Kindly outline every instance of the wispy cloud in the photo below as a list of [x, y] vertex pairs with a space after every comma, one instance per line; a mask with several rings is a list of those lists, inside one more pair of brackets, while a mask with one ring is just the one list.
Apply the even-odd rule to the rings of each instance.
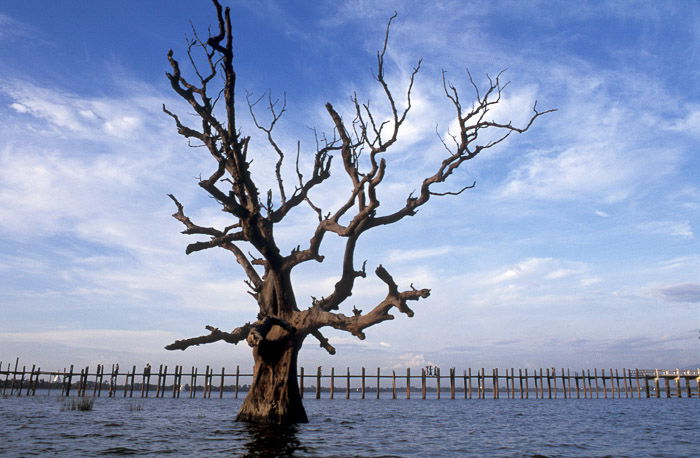
[[694, 283], [689, 283], [685, 284], [677, 285], [660, 289], [659, 291], [662, 297], [673, 302], [688, 303], [700, 303], [700, 284]]
[[651, 234], [688, 238], [694, 238], [694, 234], [688, 221], [650, 221], [637, 225], [638, 230]]

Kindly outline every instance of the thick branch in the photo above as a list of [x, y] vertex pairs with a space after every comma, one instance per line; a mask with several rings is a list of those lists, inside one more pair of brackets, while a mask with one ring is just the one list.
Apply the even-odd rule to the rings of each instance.
[[377, 276], [387, 284], [389, 291], [385, 299], [369, 312], [362, 314], [359, 310], [352, 318], [342, 314], [319, 310], [311, 311], [314, 316], [313, 323], [316, 328], [327, 326], [346, 331], [356, 336], [361, 340], [365, 338], [364, 329], [384, 321], [394, 319], [394, 316], [388, 313], [391, 308], [395, 307], [401, 312], [412, 318], [414, 312], [407, 306], [407, 301], [413, 301], [429, 297], [430, 289], [412, 290], [400, 292], [391, 275], [380, 265], [376, 270]]
[[253, 325], [246, 323], [243, 326], [236, 328], [231, 332], [225, 332], [211, 326], [206, 326], [206, 329], [210, 331], [210, 334], [176, 341], [166, 346], [165, 349], [170, 350], [184, 350], [191, 346], [196, 346], [203, 344], [216, 342], [222, 340], [228, 343], [236, 344], [242, 340], [246, 339]]
[[323, 336], [320, 331], [316, 329], [311, 332], [311, 333], [320, 343], [320, 347], [324, 348], [329, 354], [334, 355], [336, 352], [335, 348], [329, 343], [328, 339]]

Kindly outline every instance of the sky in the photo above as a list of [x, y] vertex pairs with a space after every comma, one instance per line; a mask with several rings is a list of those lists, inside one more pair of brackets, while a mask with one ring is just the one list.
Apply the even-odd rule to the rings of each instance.
[[[454, 110], [442, 92], [441, 71], [458, 87], [463, 101], [473, 97], [466, 70], [480, 86], [503, 69], [509, 84], [493, 120], [524, 122], [534, 105], [559, 110], [538, 119], [532, 128], [467, 163], [441, 190], [453, 191], [476, 181], [476, 187], [459, 195], [433, 199], [413, 217], [366, 234], [359, 243], [356, 259], [367, 260], [368, 273], [382, 263], [401, 287], [431, 288], [432, 296], [413, 305], [415, 317], [402, 315], [366, 330], [366, 341], [336, 330], [324, 331], [338, 351], [333, 357], [307, 338], [298, 363], [307, 367], [451, 367], [680, 368], [700, 366], [700, 4], [693, 1], [608, 2], [328, 1], [230, 2], [235, 39], [240, 125], [252, 138], [253, 171], [262, 189], [269, 187], [274, 155], [246, 114], [245, 93], [286, 98], [288, 108], [275, 134], [287, 152], [300, 143], [302, 169], [314, 147], [313, 131], [333, 131], [323, 104], [330, 102], [349, 119], [353, 92], [384, 115], [388, 111], [373, 73], [388, 18], [397, 11], [387, 52], [387, 80], [402, 95], [413, 64], [424, 58], [413, 93], [413, 108], [396, 145], [387, 155], [388, 171], [380, 198], [384, 212], [397, 208], [441, 160], [444, 150], [438, 138], [454, 128]], [[45, 369], [113, 363], [252, 367], [250, 348], [221, 342], [171, 353], [162, 348], [175, 339], [202, 335], [206, 324], [229, 330], [255, 318], [257, 310], [233, 256], [223, 250], [184, 254], [192, 238], [181, 234], [168, 193], [175, 194], [198, 224], [231, 224], [197, 185], [197, 177], [213, 170], [202, 149], [190, 148], [161, 109], [162, 104], [192, 120], [166, 80], [168, 48], [184, 63], [187, 37], [196, 29], [202, 36], [215, 21], [213, 6], [204, 1], [44, 1], [0, 2], [0, 363], [36, 364]], [[321, 247], [327, 261], [297, 269], [293, 277], [298, 304], [305, 308], [311, 297], [328, 295], [340, 272], [338, 239], [330, 239]], [[314, 214], [300, 209], [276, 233], [283, 251], [308, 242]], [[353, 306], [367, 310], [385, 298], [386, 288], [369, 274], [340, 309], [348, 315]], [[339, 169], [313, 197], [329, 211], [348, 191]]]

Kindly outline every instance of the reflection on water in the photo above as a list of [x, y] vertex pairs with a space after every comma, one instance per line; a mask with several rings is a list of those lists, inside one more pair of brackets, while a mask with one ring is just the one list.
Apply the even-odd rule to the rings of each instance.
[[311, 423], [294, 426], [252, 425], [234, 422], [241, 400], [149, 398], [135, 400], [115, 398], [98, 398], [91, 412], [63, 410], [64, 399], [53, 396], [32, 397], [0, 399], [0, 456], [50, 455], [55, 456], [91, 456], [103, 454], [132, 454], [142, 456], [167, 453], [176, 456], [375, 456], [636, 456], [696, 456], [700, 447], [698, 399], [503, 400], [497, 401], [463, 400], [307, 400], [305, 404]]
[[291, 456], [300, 451], [305, 451], [297, 437], [298, 427], [294, 425], [264, 425], [242, 424], [242, 430], [247, 436], [245, 443], [246, 453], [242, 456], [253, 457]]

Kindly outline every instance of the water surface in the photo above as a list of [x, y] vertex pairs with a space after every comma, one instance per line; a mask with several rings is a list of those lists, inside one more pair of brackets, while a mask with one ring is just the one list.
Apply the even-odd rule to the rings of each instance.
[[65, 399], [54, 396], [38, 396], [0, 399], [0, 454], [11, 456], [44, 455], [50, 454], [59, 456], [127, 454], [141, 455], [170, 454], [177, 456], [383, 456], [653, 456], [667, 457], [697, 456], [700, 449], [699, 399], [476, 400], [306, 399], [305, 404], [311, 423], [287, 428], [251, 426], [233, 421], [241, 399], [148, 399], [97, 398], [91, 411], [66, 410]]

